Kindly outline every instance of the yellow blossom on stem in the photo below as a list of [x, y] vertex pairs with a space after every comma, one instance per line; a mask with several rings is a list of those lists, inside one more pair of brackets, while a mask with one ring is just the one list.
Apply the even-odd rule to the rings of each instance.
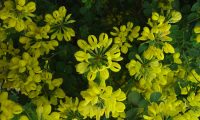
[[36, 6], [35, 2], [26, 2], [26, 0], [16, 0], [15, 2], [11, 0], [8, 0], [4, 2], [4, 6], [3, 9], [0, 10], [0, 20], [1, 18], [4, 22], [4, 24], [6, 24], [8, 28], [10, 28], [14, 27], [16, 31], [20, 32], [24, 30], [27, 27], [25, 23], [25, 20], [32, 21], [32, 17], [36, 16], [32, 13], [36, 10]]
[[[112, 39], [107, 37], [109, 36], [108, 35], [104, 33], [101, 33], [98, 40], [94, 35], [89, 35], [88, 38], [88, 43], [82, 39], [78, 40], [78, 46], [83, 50], [78, 51], [74, 54], [76, 59], [76, 60], [80, 62], [76, 66], [76, 71], [80, 74], [87, 73], [87, 79], [90, 81], [92, 81], [97, 78], [98, 79], [99, 79], [103, 86], [104, 84], [105, 86], [105, 80], [108, 79], [109, 75], [109, 73], [108, 69], [109, 69], [114, 72], [118, 72], [121, 68], [120, 64], [118, 63], [117, 62], [117, 61], [121, 61], [123, 58], [119, 55], [121, 55], [119, 47], [116, 45], [112, 45]], [[99, 76], [99, 78], [96, 77]]]
[[83, 115], [86, 119], [86, 117], [90, 117], [91, 118], [95, 116], [96, 118], [96, 120], [100, 120], [100, 117], [104, 115], [105, 113], [106, 118], [109, 118], [111, 112], [113, 117], [117, 117], [121, 114], [119, 113], [123, 113], [125, 109], [125, 106], [123, 102], [126, 98], [126, 96], [124, 92], [119, 89], [117, 91], [113, 92], [113, 90], [111, 86], [100, 87], [100, 86], [95, 85], [84, 91], [82, 91], [81, 94], [84, 99], [84, 100], [80, 102], [78, 109], [82, 116]]
[[51, 38], [51, 39], [55, 39], [56, 38], [60, 41], [64, 40], [63, 39], [63, 37], [65, 41], [70, 41], [72, 36], [73, 37], [75, 36], [75, 32], [72, 28], [71, 29], [68, 25], [75, 22], [75, 20], [70, 20], [71, 14], [68, 14], [67, 16], [67, 9], [63, 6], [62, 6], [57, 10], [56, 10], [51, 14], [46, 14], [45, 17], [45, 21], [46, 21], [48, 25], [50, 25], [51, 28], [50, 33], [52, 33]]
[[140, 33], [138, 33], [140, 29], [140, 26], [137, 26], [133, 27], [133, 23], [132, 22], [128, 22], [127, 25], [121, 25], [120, 28], [114, 27], [112, 28], [116, 31], [112, 32], [109, 33], [113, 36], [114, 36], [114, 43], [120, 47], [121, 48], [121, 52], [125, 54], [128, 52], [128, 48], [132, 47], [131, 46], [131, 43], [130, 45], [129, 41], [131, 42], [140, 35], [138, 34]]

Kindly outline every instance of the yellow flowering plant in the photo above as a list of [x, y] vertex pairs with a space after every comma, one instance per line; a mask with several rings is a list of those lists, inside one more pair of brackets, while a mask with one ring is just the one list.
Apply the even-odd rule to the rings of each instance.
[[111, 32], [111, 35], [114, 36], [115, 36], [114, 41], [114, 43], [120, 47], [121, 48], [121, 52], [125, 54], [128, 52], [128, 48], [132, 46], [131, 45], [128, 41], [133, 42], [133, 40], [139, 36], [139, 33], [138, 33], [140, 29], [140, 26], [137, 26], [133, 27], [133, 23], [132, 22], [128, 22], [126, 26], [124, 25], [120, 26], [120, 29], [116, 28], [118, 27], [114, 27], [112, 28], [116, 31], [115, 32]]
[[55, 39], [56, 37], [60, 42], [64, 37], [64, 40], [69, 41], [71, 40], [71, 37], [75, 36], [75, 32], [72, 28], [68, 27], [68, 24], [74, 23], [76, 21], [74, 20], [70, 20], [70, 18], [71, 14], [66, 15], [67, 11], [67, 9], [63, 6], [62, 5], [59, 9], [54, 11], [52, 15], [50, 14], [46, 14], [45, 17], [45, 22], [47, 22], [47, 24], [51, 26], [51, 32], [50, 30], [51, 34], [52, 32], [51, 39]]
[[104, 115], [105, 113], [106, 118], [109, 118], [111, 112], [113, 117], [117, 117], [121, 114], [120, 113], [124, 111], [125, 107], [125, 105], [120, 101], [124, 101], [126, 98], [126, 96], [124, 92], [120, 89], [116, 90], [118, 91], [112, 92], [112, 88], [111, 86], [101, 87], [94, 85], [94, 87], [92, 87], [86, 90], [81, 92], [82, 97], [86, 100], [81, 101], [79, 106], [78, 109], [83, 116], [85, 117], [89, 116], [91, 118], [95, 116], [96, 118], [96, 120], [100, 120], [100, 117]]
[[117, 61], [121, 61], [123, 58], [120, 56], [121, 54], [119, 47], [116, 45], [112, 45], [112, 38], [108, 38], [108, 35], [105, 33], [101, 33], [99, 36], [99, 40], [93, 35], [89, 35], [88, 38], [88, 43], [85, 41], [81, 39], [77, 41], [78, 46], [82, 49], [81, 51], [77, 51], [75, 54], [75, 57], [77, 61], [80, 61], [80, 63], [76, 65], [76, 71], [81, 74], [87, 72], [87, 78], [89, 81], [93, 81], [96, 78], [100, 80], [100, 84], [104, 86], [105, 84], [105, 80], [109, 78], [109, 73], [108, 69], [109, 69], [114, 72], [118, 72], [121, 68], [120, 64], [118, 63], [117, 62]]
[[7, 28], [12, 28], [13, 26], [16, 30], [16, 31], [20, 32], [25, 29], [26, 29], [26, 25], [25, 22], [24, 24], [25, 20], [32, 21], [32, 17], [34, 17], [34, 15], [33, 13], [36, 9], [36, 4], [33, 2], [26, 2], [26, 0], [18, 0], [14, 1], [10, 0], [6, 0], [4, 3], [4, 6], [2, 10], [1, 8], [0, 14], [1, 12], [0, 19], [4, 21], [4, 25], [5, 24]]
[[0, 120], [200, 120], [200, 43], [200, 0], [195, 1], [167, 0], [81, 0], [72, 0], [62, 1], [56, 0], [0, 0]]

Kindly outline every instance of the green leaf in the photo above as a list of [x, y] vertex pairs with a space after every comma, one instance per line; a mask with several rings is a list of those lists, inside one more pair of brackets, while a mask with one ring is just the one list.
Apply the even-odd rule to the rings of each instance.
[[147, 15], [147, 17], [150, 16], [151, 16], [153, 10], [151, 9], [153, 8], [147, 8], [149, 9], [144, 9], [143, 11], [146, 17]]
[[160, 98], [162, 95], [160, 92], [153, 92], [150, 97], [150, 101], [153, 102], [158, 102]]
[[132, 108], [130, 109], [126, 112], [126, 116], [127, 120], [136, 120], [136, 116], [138, 111], [137, 109], [139, 108]]
[[178, 82], [176, 82], [174, 86], [174, 88], [176, 95], [180, 95], [181, 94], [181, 90]]
[[85, 26], [81, 26], [79, 29], [79, 33], [80, 32], [82, 38], [87, 38], [87, 37], [89, 34], [89, 27], [87, 25], [83, 25]]
[[198, 13], [194, 12], [190, 13], [187, 17], [187, 21], [189, 22], [192, 21], [196, 19], [200, 16]]
[[181, 13], [184, 14], [189, 14], [191, 11], [191, 6], [188, 4], [187, 4], [181, 7]]
[[180, 8], [180, 0], [174, 0], [173, 4], [173, 8], [177, 10], [181, 9]]
[[129, 104], [138, 105], [139, 101], [140, 101], [141, 97], [140, 93], [139, 93], [136, 91], [131, 91], [128, 95], [128, 102]]
[[135, 54], [137, 53], [134, 52], [130, 52], [128, 55], [129, 60], [133, 60], [131, 59], [135, 58]]
[[138, 105], [138, 108], [143, 108], [143, 113], [147, 113], [148, 111], [148, 104], [149, 104], [147, 100], [143, 99], [141, 100], [140, 101]]
[[9, 99], [11, 99], [13, 101], [18, 102], [19, 98], [19, 96], [15, 91], [11, 91], [11, 94], [9, 94]]
[[83, 15], [87, 13], [88, 11], [89, 10], [85, 7], [81, 7], [79, 12]]
[[143, 6], [143, 8], [151, 8], [151, 6], [149, 2], [148, 1], [144, 1]]
[[178, 69], [178, 65], [175, 63], [173, 63], [169, 66], [171, 70], [177, 70]]
[[170, 31], [170, 37], [174, 40], [178, 39], [182, 39], [183, 37], [183, 31], [181, 30], [180, 29], [178, 25], [172, 25]]
[[200, 68], [195, 68], [196, 73], [199, 74], [200, 74]]
[[88, 1], [86, 0], [80, 0], [84, 3], [86, 3]]
[[142, 45], [141, 43], [138, 49], [138, 53], [142, 53], [143, 52], [148, 48], [148, 44], [144, 43]]
[[172, 120], [174, 119], [170, 116], [165, 119], [167, 120]]
[[140, 109], [141, 108], [147, 108], [148, 107], [148, 103], [145, 99], [141, 99], [143, 100], [140, 100], [138, 105]]
[[33, 103], [28, 103], [23, 106], [24, 112], [23, 112], [27, 117], [28, 115], [29, 120], [38, 120], [37, 117], [38, 119], [35, 106]]
[[20, 119], [20, 115], [16, 115], [10, 120], [19, 120]]
[[66, 66], [65, 62], [61, 61], [59, 61], [55, 63], [56, 65], [56, 71], [59, 72], [64, 72], [66, 67]]
[[198, 1], [194, 4], [193, 5], [191, 9], [191, 11], [196, 11], [200, 10], [200, 2]]

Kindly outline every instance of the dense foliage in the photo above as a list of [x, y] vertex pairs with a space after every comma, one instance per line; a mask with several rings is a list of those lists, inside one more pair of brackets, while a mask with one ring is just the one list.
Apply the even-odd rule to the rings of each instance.
[[200, 0], [91, 0], [0, 0], [0, 120], [96, 120], [193, 120], [200, 120]]

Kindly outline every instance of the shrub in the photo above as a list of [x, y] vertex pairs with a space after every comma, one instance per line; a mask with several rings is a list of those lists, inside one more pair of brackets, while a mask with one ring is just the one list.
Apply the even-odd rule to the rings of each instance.
[[195, 1], [183, 0], [117, 0], [113, 1], [105, 0], [70, 0], [66, 1], [50, 0], [2, 0], [0, 3], [0, 120], [80, 120], [84, 119], [109, 120], [184, 120], [199, 120], [200, 116], [200, 18], [200, 0]]

